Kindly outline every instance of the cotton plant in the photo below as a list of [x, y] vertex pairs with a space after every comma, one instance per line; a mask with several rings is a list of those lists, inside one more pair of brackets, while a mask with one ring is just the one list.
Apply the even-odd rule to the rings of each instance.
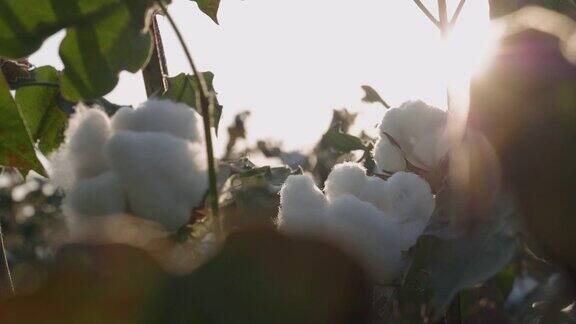
[[437, 167], [449, 149], [449, 138], [446, 131], [447, 113], [440, 109], [429, 105], [420, 100], [406, 102], [396, 108], [388, 109], [379, 127], [380, 137], [375, 146], [374, 156], [379, 174], [385, 172], [390, 173], [407, 170], [409, 164], [422, 170], [429, 171]]
[[323, 191], [318, 188], [310, 175], [295, 175], [288, 177], [281, 190], [281, 206], [277, 221], [279, 231], [289, 236], [321, 239], [338, 246], [357, 259], [375, 281], [384, 284], [392, 283], [402, 271], [405, 265], [402, 254], [414, 245], [426, 226], [435, 207], [435, 199], [427, 182], [415, 174], [406, 172], [397, 172], [387, 180], [366, 175], [366, 170], [360, 164], [348, 162], [334, 167], [328, 177]]
[[50, 176], [54, 183], [65, 191], [66, 197], [63, 204], [64, 211], [70, 218], [127, 214], [158, 222], [170, 231], [175, 231], [188, 222], [193, 209], [201, 203], [208, 189], [206, 160], [203, 145], [201, 118], [195, 110], [183, 104], [165, 100], [149, 100], [137, 108], [123, 107], [110, 119], [102, 109], [78, 105], [65, 133], [65, 143], [49, 159], [51, 163]]

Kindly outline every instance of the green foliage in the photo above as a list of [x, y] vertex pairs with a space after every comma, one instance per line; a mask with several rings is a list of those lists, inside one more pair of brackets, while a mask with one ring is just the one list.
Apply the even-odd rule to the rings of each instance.
[[[21, 117], [33, 142], [37, 144], [42, 153], [47, 154], [59, 147], [63, 139], [63, 134], [67, 121], [67, 115], [59, 106], [59, 88], [40, 84], [38, 85], [30, 85], [18, 88], [16, 92], [15, 99]], [[58, 84], [59, 78], [57, 70], [50, 66], [44, 66], [31, 71], [34, 81]]]
[[0, 74], [0, 165], [14, 167], [18, 169], [25, 174], [30, 170], [34, 170], [41, 174], [45, 174], [45, 170], [37, 158], [30, 138], [21, 117], [16, 104], [10, 92], [8, 84], [2, 74]]
[[370, 103], [380, 103], [385, 107], [390, 109], [390, 105], [386, 102], [382, 98], [375, 89], [370, 86], [366, 85], [363, 85], [362, 87], [363, 91], [364, 89], [365, 95], [362, 99], [363, 102]]
[[150, 0], [62, 0], [58, 1], [42, 0], [0, 0], [0, 56], [15, 58], [24, 57], [38, 50], [45, 39], [62, 29], [66, 29], [67, 33], [60, 46], [60, 56], [65, 66], [61, 80], [62, 92], [67, 99], [74, 101], [97, 98], [111, 91], [118, 81], [118, 73], [124, 69], [135, 73], [145, 64], [151, 52], [152, 42], [150, 34], [146, 31], [148, 16], [154, 2]]
[[433, 318], [437, 319], [442, 316], [457, 293], [497, 274], [510, 262], [517, 252], [517, 243], [516, 232], [509, 218], [496, 217], [490, 223], [485, 225], [475, 233], [457, 238], [442, 238], [430, 235], [424, 235], [420, 237], [417, 243], [408, 253], [412, 260], [403, 280], [400, 295], [401, 302], [405, 304], [404, 309], [420, 309], [419, 305], [426, 305]]
[[[162, 96], [161, 98], [170, 99], [176, 102], [181, 102], [195, 108], [198, 113], [202, 114], [199, 104], [199, 98], [197, 98], [195, 89], [198, 85], [195, 76], [183, 73], [181, 73], [168, 79], [169, 84], [169, 88]], [[214, 110], [211, 113], [211, 126], [218, 130], [218, 127], [223, 107], [218, 102], [216, 98]], [[202, 72], [205, 81], [209, 91], [215, 93], [213, 86], [214, 73], [210, 72]]]
[[192, 0], [196, 2], [200, 10], [210, 17], [214, 22], [218, 24], [217, 15], [218, 10], [219, 8], [220, 0]]
[[364, 144], [361, 139], [352, 135], [344, 133], [340, 130], [340, 125], [338, 124], [328, 130], [324, 135], [323, 140], [328, 145], [339, 152], [346, 153], [353, 151], [360, 150], [364, 151], [369, 150], [368, 146]]

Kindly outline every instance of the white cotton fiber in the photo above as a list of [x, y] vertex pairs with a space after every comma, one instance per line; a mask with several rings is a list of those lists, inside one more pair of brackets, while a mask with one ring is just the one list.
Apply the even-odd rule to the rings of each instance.
[[[435, 202], [429, 184], [419, 176], [413, 173], [403, 172], [398, 172], [391, 176], [387, 181], [389, 188], [389, 200], [392, 209], [391, 213], [397, 217], [402, 223], [416, 220], [423, 215], [431, 215], [435, 206]], [[426, 223], [428, 219], [423, 219]]]
[[100, 216], [122, 214], [126, 211], [126, 205], [123, 190], [119, 181], [110, 170], [96, 177], [88, 179], [80, 179], [74, 184], [65, 197], [65, 204], [70, 212], [76, 216]]
[[104, 146], [111, 134], [110, 127], [110, 122], [106, 114], [101, 109], [89, 109], [80, 105], [69, 121], [69, 125], [65, 133], [65, 141], [58, 151], [53, 154], [49, 157], [50, 163], [49, 171], [53, 182], [67, 191], [77, 179], [81, 179], [95, 177], [109, 169], [106, 157], [104, 153]]
[[332, 199], [341, 195], [350, 194], [359, 197], [362, 193], [366, 184], [366, 169], [357, 163], [349, 162], [345, 162], [335, 166], [327, 178], [325, 184], [325, 192], [328, 199]]
[[156, 221], [162, 224], [169, 230], [176, 230], [188, 222], [192, 209], [200, 204], [207, 190], [208, 186], [205, 161], [202, 154], [202, 146], [162, 133], [140, 133], [125, 131], [116, 134], [112, 137], [107, 145], [107, 151], [113, 171], [120, 181], [127, 195], [130, 211], [138, 216]]
[[366, 171], [360, 164], [348, 162], [336, 165], [326, 180], [324, 196], [309, 176], [290, 176], [281, 190], [281, 210], [279, 216], [279, 230], [289, 235], [321, 237], [339, 246], [357, 259], [377, 281], [384, 284], [389, 283], [397, 277], [403, 266], [402, 252], [409, 249], [415, 242], [424, 229], [434, 209], [434, 198], [427, 183], [417, 175], [403, 172], [396, 173], [387, 181], [366, 175]]
[[377, 173], [387, 172], [388, 173], [393, 173], [398, 171], [402, 171], [406, 169], [406, 160], [402, 152], [398, 147], [391, 143], [387, 136], [382, 135], [375, 145], [374, 154], [374, 158], [376, 163], [377, 169]]
[[[447, 119], [447, 115], [445, 111], [428, 105], [421, 101], [407, 101], [399, 107], [391, 109], [387, 111], [380, 126], [380, 131], [389, 135], [397, 142], [404, 153], [406, 158], [414, 165], [423, 169], [429, 169], [435, 167], [447, 150], [447, 145], [445, 128]], [[381, 134], [381, 138], [385, 137]]]
[[357, 257], [360, 263], [371, 275], [377, 282], [386, 283], [393, 281], [399, 274], [402, 269], [402, 251], [410, 247], [403, 246], [403, 233], [397, 230], [397, 226], [393, 219], [379, 210], [369, 203], [361, 201], [352, 195], [343, 195], [335, 199], [330, 203], [327, 235], [331, 241], [352, 255]]
[[66, 192], [63, 209], [69, 216], [94, 216], [130, 213], [135, 216], [157, 221], [170, 230], [176, 230], [187, 223], [193, 209], [201, 203], [207, 191], [206, 160], [199, 116], [191, 107], [169, 101], [152, 100], [145, 103], [136, 110], [126, 107], [119, 110], [111, 120], [101, 109], [78, 107], [68, 126], [65, 142], [57, 152], [51, 156], [49, 170], [52, 181]]
[[109, 167], [104, 152], [104, 146], [110, 135], [110, 123], [108, 117], [102, 110], [96, 109], [79, 109], [72, 118], [66, 136], [68, 140], [68, 155], [71, 160], [73, 167], [78, 178], [87, 178], [96, 176], [104, 172]]
[[115, 132], [128, 130], [138, 132], [156, 132], [165, 133], [193, 142], [202, 142], [203, 138], [201, 122], [201, 117], [193, 108], [181, 103], [177, 103], [167, 100], [149, 100], [136, 109], [125, 107], [116, 112], [112, 120], [112, 127]]
[[324, 231], [325, 217], [326, 210], [328, 203], [322, 192], [318, 189], [313, 180], [309, 175], [292, 175], [287, 178], [280, 192], [281, 200], [281, 208], [277, 222], [280, 231], [290, 235], [299, 235], [318, 236]]

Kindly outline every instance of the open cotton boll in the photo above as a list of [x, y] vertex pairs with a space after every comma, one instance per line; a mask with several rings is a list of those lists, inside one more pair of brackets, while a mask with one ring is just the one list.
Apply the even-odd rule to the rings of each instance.
[[81, 216], [101, 216], [121, 214], [125, 213], [126, 209], [125, 199], [121, 184], [112, 172], [108, 171], [96, 177], [78, 180], [68, 192], [64, 201], [65, 210], [70, 211], [72, 215]]
[[387, 211], [389, 206], [388, 197], [388, 185], [386, 181], [376, 177], [371, 177], [366, 175], [366, 169], [360, 164], [352, 162], [345, 162], [335, 166], [327, 178], [325, 185], [325, 189], [326, 197], [331, 200], [343, 195], [352, 195], [363, 201], [368, 202], [372, 204], [382, 211]]
[[389, 200], [392, 209], [391, 213], [397, 216], [401, 222], [416, 221], [421, 221], [426, 224], [435, 207], [435, 200], [428, 183], [416, 174], [405, 172], [397, 172], [387, 180], [389, 187]]
[[111, 135], [110, 121], [107, 115], [101, 109], [89, 109], [81, 105], [78, 105], [74, 114], [71, 118], [67, 129], [65, 133], [65, 142], [61, 148], [49, 157], [50, 165], [49, 170], [50, 176], [56, 185], [60, 186], [65, 190], [69, 189], [76, 180], [86, 178], [94, 177], [104, 172], [108, 169], [108, 163], [104, 151], [105, 144]]
[[402, 104], [400, 107], [391, 109], [387, 111], [380, 126], [380, 131], [389, 135], [397, 142], [409, 161], [416, 166], [423, 169], [429, 169], [435, 167], [447, 149], [444, 145], [438, 147], [438, 141], [444, 142], [443, 136], [447, 120], [447, 116], [446, 112], [438, 108], [428, 105], [421, 101], [409, 101]]
[[382, 135], [375, 145], [374, 156], [378, 172], [384, 172], [393, 173], [398, 171], [402, 171], [406, 169], [406, 161], [401, 150], [389, 140], [387, 136]]
[[169, 230], [176, 230], [187, 223], [193, 209], [200, 204], [208, 188], [205, 159], [202, 146], [164, 133], [139, 133], [127, 131], [116, 133], [109, 141], [107, 147], [107, 152], [113, 172], [121, 182], [128, 199], [130, 210], [134, 215], [159, 222]]
[[356, 258], [378, 283], [388, 283], [397, 278], [403, 268], [402, 251], [406, 250], [411, 247], [405, 245], [404, 233], [398, 230], [398, 226], [394, 219], [385, 214], [370, 203], [364, 202], [351, 195], [342, 195], [330, 202], [327, 225], [327, 238]]
[[341, 195], [350, 194], [359, 197], [362, 193], [366, 184], [366, 169], [357, 163], [349, 162], [345, 162], [339, 164], [334, 167], [328, 176], [325, 183], [325, 192], [328, 199], [332, 199]]
[[310, 175], [292, 175], [287, 178], [280, 192], [281, 202], [281, 209], [277, 220], [277, 224], [280, 231], [289, 235], [304, 236], [317, 236], [324, 232], [325, 218], [326, 210], [328, 203], [324, 195], [316, 185]]
[[80, 107], [72, 118], [66, 136], [68, 140], [68, 155], [78, 178], [87, 178], [97, 176], [108, 169], [108, 163], [104, 151], [104, 147], [111, 134], [110, 121], [105, 112], [99, 109], [88, 109]]
[[377, 281], [385, 284], [395, 279], [403, 268], [402, 252], [414, 245], [427, 224], [434, 208], [434, 198], [428, 184], [417, 175], [404, 172], [396, 172], [388, 181], [375, 177], [366, 176], [366, 171], [360, 164], [348, 162], [335, 166], [325, 182], [325, 196], [317, 187], [310, 176], [292, 176], [287, 179], [281, 191], [281, 209], [278, 223], [280, 231], [293, 236], [307, 236], [320, 237], [337, 245], [356, 258]]
[[167, 133], [179, 138], [194, 142], [203, 142], [203, 136], [200, 115], [192, 108], [184, 104], [175, 102], [168, 100], [148, 100], [138, 108], [134, 109], [129, 107], [125, 107], [116, 112], [112, 119], [112, 127], [114, 131], [154, 132]]

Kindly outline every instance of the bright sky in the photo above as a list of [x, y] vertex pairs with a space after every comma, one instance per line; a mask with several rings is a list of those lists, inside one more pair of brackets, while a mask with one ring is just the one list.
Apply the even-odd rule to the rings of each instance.
[[[412, 0], [243, 0], [221, 0], [218, 26], [202, 14], [192, 0], [174, 0], [168, 9], [180, 27], [200, 70], [214, 72], [219, 101], [224, 107], [220, 142], [226, 142], [226, 129], [236, 113], [248, 109], [253, 112], [248, 121], [249, 142], [266, 137], [281, 140], [287, 149], [311, 148], [328, 126], [332, 109], [344, 107], [360, 112], [356, 129], [371, 128], [381, 120], [384, 110], [377, 105], [361, 104], [363, 84], [371, 85], [393, 106], [410, 99], [420, 99], [444, 108], [446, 97], [446, 70], [451, 76], [464, 77], [481, 58], [487, 43], [488, 25], [488, 1], [468, 0], [453, 35], [453, 43], [449, 56], [441, 45], [439, 32], [419, 10]], [[118, 87], [106, 97], [115, 103], [137, 105], [146, 99], [144, 87], [141, 75], [122, 72]], [[180, 46], [164, 18], [159, 18], [170, 75], [190, 71]], [[38, 53], [29, 59], [37, 66], [47, 64], [62, 68], [57, 49], [63, 33], [61, 32], [47, 41]], [[436, 0], [424, 1], [433, 13], [437, 13]], [[450, 13], [456, 7], [458, 0], [448, 0]]]

